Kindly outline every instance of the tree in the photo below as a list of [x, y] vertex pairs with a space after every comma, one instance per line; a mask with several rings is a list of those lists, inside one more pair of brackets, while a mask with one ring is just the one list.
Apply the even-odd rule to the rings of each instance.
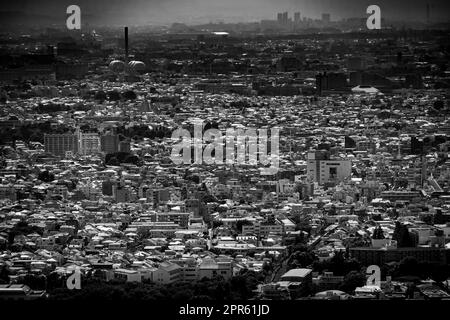
[[127, 152], [118, 152], [114, 153], [106, 154], [105, 159], [105, 164], [108, 165], [117, 165], [121, 163], [131, 163], [136, 165], [138, 164], [140, 160], [137, 156]]
[[323, 271], [330, 271], [337, 275], [345, 275], [351, 271], [361, 271], [361, 263], [355, 259], [345, 259], [344, 252], [337, 252], [330, 260], [326, 261], [315, 261], [313, 264], [313, 269], [320, 272]]
[[294, 261], [288, 266], [291, 268], [305, 268], [311, 265], [316, 259], [316, 258], [315, 254], [309, 251], [304, 251], [302, 252], [295, 252], [292, 257], [294, 258]]
[[247, 271], [228, 280], [218, 277], [212, 279], [204, 278], [200, 280], [192, 282], [179, 281], [164, 286], [148, 281], [141, 283], [127, 283], [115, 280], [106, 283], [101, 280], [93, 278], [88, 278], [84, 279], [82, 289], [75, 292], [68, 290], [64, 287], [64, 280], [61, 286], [52, 287], [49, 291], [50, 295], [50, 299], [59, 300], [76, 300], [97, 299], [101, 298], [107, 300], [158, 300], [167, 299], [186, 300], [191, 299], [216, 300], [249, 299], [253, 297], [253, 292], [256, 288], [257, 284], [264, 280], [264, 274]]
[[395, 227], [392, 235], [392, 239], [398, 241], [398, 240], [400, 233], [402, 225], [400, 225], [402, 224], [398, 221], [395, 222]]
[[107, 160], [109, 161], [105, 161], [106, 165], [117, 166], [121, 165], [120, 164], [120, 163], [117, 158], [118, 157], [111, 157]]
[[272, 272], [273, 268], [273, 265], [271, 263], [265, 262], [262, 267], [262, 270], [267, 273], [268, 273]]
[[115, 90], [114, 90], [107, 92], [108, 100], [112, 101], [116, 101], [120, 100], [121, 97], [119, 92]]
[[447, 221], [442, 213], [441, 209], [440, 211], [439, 209], [434, 215], [433, 220], [434, 224], [443, 224], [447, 222]]
[[441, 100], [436, 100], [435, 102], [434, 100], [433, 107], [434, 108], [437, 110], [440, 110], [444, 108], [445, 105], [443, 101]]
[[31, 289], [36, 290], [44, 290], [45, 288], [46, 281], [46, 277], [45, 275], [41, 275], [37, 276], [37, 275], [28, 274], [24, 277], [23, 284], [28, 285]]
[[96, 92], [93, 99], [102, 101], [106, 100], [107, 96], [105, 92], [101, 90], [100, 90]]
[[174, 300], [178, 300], [185, 301], [191, 299], [192, 299], [193, 295], [193, 291], [188, 289], [183, 289], [185, 290], [178, 290], [178, 291], [174, 293], [173, 298]]
[[295, 235], [294, 240], [294, 244], [295, 246], [301, 244], [305, 244], [307, 240], [303, 231], [299, 231], [301, 232], [297, 235]]
[[432, 215], [423, 215], [422, 217], [422, 221], [429, 225], [433, 225], [433, 220]]
[[138, 97], [137, 96], [135, 92], [131, 90], [129, 90], [125, 91], [122, 95], [122, 97], [126, 100], [134, 100]]
[[392, 239], [397, 241], [397, 246], [400, 247], [412, 247], [413, 243], [412, 238], [408, 230], [407, 226], [397, 221], [396, 224], [393, 234]]
[[450, 277], [450, 269], [449, 265], [443, 264], [438, 264], [433, 267], [431, 271], [431, 277], [434, 281], [438, 282], [442, 282], [446, 280]]
[[8, 242], [11, 246], [14, 242], [15, 236], [24, 234], [25, 235], [32, 233], [37, 233], [41, 235], [43, 234], [43, 232], [41, 228], [37, 226], [34, 226], [30, 225], [25, 221], [20, 221], [9, 231], [8, 236]]
[[0, 270], [0, 283], [3, 284], [8, 284], [9, 282], [9, 275], [10, 273], [6, 266], [2, 266]]
[[197, 175], [189, 175], [191, 176], [186, 176], [188, 177], [184, 178], [190, 180], [196, 184], [199, 184], [200, 182], [200, 177]]
[[350, 271], [344, 278], [344, 280], [339, 289], [348, 293], [351, 293], [358, 287], [364, 286], [366, 282], [366, 275], [361, 272], [355, 271]]
[[384, 239], [385, 237], [384, 238], [384, 233], [381, 227], [382, 226], [377, 226], [379, 227], [375, 228], [374, 233], [373, 231], [372, 239]]
[[388, 111], [384, 111], [380, 112], [377, 116], [380, 120], [381, 119], [385, 120], [390, 118], [391, 117], [391, 113]]
[[403, 226], [402, 231], [400, 234], [398, 245], [400, 247], [412, 247], [413, 245], [411, 240], [411, 236], [406, 226]]
[[223, 222], [220, 220], [213, 220], [212, 222], [212, 226], [213, 228], [217, 228], [223, 226]]
[[55, 175], [47, 170], [43, 170], [45, 171], [41, 171], [38, 175], [38, 179], [44, 182], [50, 182], [54, 180], [55, 179]]
[[308, 232], [306, 233], [310, 234], [312, 228], [310, 222], [308, 218], [304, 218], [296, 217], [293, 219], [296, 224], [295, 230], [298, 231], [298, 230]]
[[414, 257], [408, 256], [401, 260], [401, 261], [398, 266], [397, 272], [398, 276], [419, 276], [420, 274], [420, 270], [418, 262]]

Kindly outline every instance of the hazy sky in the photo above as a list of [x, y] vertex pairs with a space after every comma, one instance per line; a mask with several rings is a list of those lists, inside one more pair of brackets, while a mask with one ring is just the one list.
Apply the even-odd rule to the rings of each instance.
[[68, 5], [75, 4], [80, 6], [83, 14], [92, 15], [104, 22], [116, 24], [127, 23], [139, 24], [146, 23], [197, 22], [200, 17], [204, 22], [221, 20], [228, 21], [256, 21], [262, 19], [276, 19], [276, 12], [288, 11], [291, 18], [294, 11], [300, 11], [302, 16], [317, 18], [323, 13], [330, 13], [332, 20], [351, 17], [363, 17], [367, 16], [365, 12], [368, 5], [375, 4], [380, 5], [382, 17], [390, 19], [424, 21], [426, 16], [426, 3], [431, 4], [431, 21], [449, 21], [450, 1], [446, 0], [19, 0], [9, 1], [1, 0], [1, 11], [15, 10], [38, 14], [53, 16], [66, 16], [65, 10]]

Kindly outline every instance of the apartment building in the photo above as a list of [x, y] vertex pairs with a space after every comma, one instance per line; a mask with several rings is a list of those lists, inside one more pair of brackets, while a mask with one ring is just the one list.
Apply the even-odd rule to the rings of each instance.
[[52, 154], [56, 156], [64, 157], [66, 156], [66, 152], [70, 152], [74, 154], [78, 152], [78, 147], [79, 147], [77, 135], [73, 134], [44, 134], [44, 145], [45, 151]]
[[335, 183], [343, 181], [351, 176], [351, 160], [347, 159], [330, 159], [329, 153], [324, 151], [313, 151], [308, 153], [307, 160], [307, 176], [310, 181], [318, 182], [320, 186], [321, 185], [329, 182], [333, 182]]

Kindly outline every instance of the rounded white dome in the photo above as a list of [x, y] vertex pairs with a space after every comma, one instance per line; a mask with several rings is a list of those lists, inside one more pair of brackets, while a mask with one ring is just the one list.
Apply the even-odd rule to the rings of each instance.
[[125, 67], [125, 63], [123, 61], [117, 60], [113, 60], [109, 65], [110, 70], [112, 70], [114, 72], [120, 72], [124, 71]]
[[130, 61], [129, 64], [129, 68], [130, 66], [131, 70], [139, 72], [144, 70], [145, 68], [145, 64], [141, 61]]

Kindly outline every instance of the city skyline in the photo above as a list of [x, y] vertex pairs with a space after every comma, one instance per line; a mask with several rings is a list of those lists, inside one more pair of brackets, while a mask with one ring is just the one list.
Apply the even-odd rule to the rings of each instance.
[[[253, 22], [268, 19], [275, 19], [278, 12], [289, 12], [290, 17], [296, 12], [300, 12], [302, 17], [308, 17], [314, 19], [320, 19], [323, 13], [329, 13], [332, 21], [356, 17], [367, 17], [366, 8], [373, 3], [380, 6], [383, 18], [393, 20], [423, 22], [427, 20], [426, 5], [430, 4], [430, 22], [447, 22], [450, 5], [447, 1], [439, 0], [423, 0], [412, 3], [405, 1], [394, 1], [381, 0], [376, 3], [368, 0], [349, 0], [339, 1], [323, 0], [319, 1], [305, 0], [296, 1], [292, 0], [273, 1], [269, 0], [233, 0], [229, 1], [191, 0], [183, 1], [177, 0], [159, 1], [130, 0], [126, 2], [101, 0], [93, 1], [80, 0], [76, 4], [80, 6], [87, 22], [108, 25], [132, 24], [130, 25], [167, 24], [175, 22], [191, 23], [226, 22]], [[59, 1], [47, 0], [37, 3], [27, 0], [20, 0], [6, 4], [2, 4], [1, 11], [17, 11], [29, 15], [31, 20], [35, 17], [42, 16], [55, 20], [65, 17], [65, 9], [73, 2], [67, 0]]]
[[[45, 0], [41, 2], [18, 0], [0, 8], [0, 272], [0, 300], [22, 316], [22, 309], [33, 309], [35, 314], [65, 316], [51, 306], [61, 304], [66, 310], [98, 310], [100, 319], [107, 317], [103, 309], [127, 312], [121, 319], [129, 318], [131, 308], [116, 307], [115, 302], [137, 302], [148, 313], [162, 312], [167, 319], [229, 318], [284, 319], [306, 313], [304, 306], [312, 308], [315, 317], [331, 309], [335, 319], [338, 305], [361, 318], [352, 305], [369, 302], [379, 310], [387, 302], [402, 310], [401, 302], [411, 300], [429, 313], [432, 307], [423, 308], [425, 301], [450, 301], [450, 26], [447, 5], [442, 0], [388, 2], [312, 0], [243, 0], [93, 1]], [[49, 307], [42, 313], [25, 305], [31, 300]], [[344, 301], [326, 309], [327, 300]], [[81, 307], [88, 300], [95, 308]], [[102, 302], [115, 301], [103, 308]]]

